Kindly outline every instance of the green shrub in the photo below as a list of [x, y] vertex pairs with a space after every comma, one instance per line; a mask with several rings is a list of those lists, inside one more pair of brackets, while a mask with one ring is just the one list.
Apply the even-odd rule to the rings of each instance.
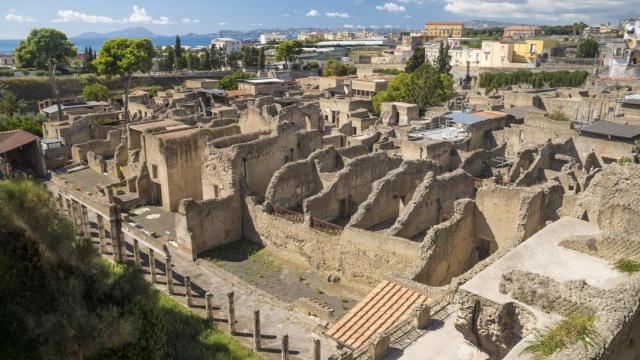
[[110, 96], [109, 90], [105, 85], [98, 83], [94, 83], [92, 84], [88, 84], [84, 86], [82, 93], [83, 97], [85, 101], [105, 101], [109, 100]]
[[569, 121], [569, 119], [567, 115], [560, 111], [553, 111], [549, 116], [550, 119], [557, 121]]
[[618, 260], [615, 265], [616, 269], [620, 271], [628, 274], [632, 274], [640, 271], [640, 262], [634, 261], [635, 260], [627, 259], [623, 258]]
[[0, 131], [20, 130], [24, 130], [38, 136], [42, 136], [42, 125], [45, 121], [44, 115], [36, 114], [25, 114], [21, 115], [20, 114], [12, 116], [4, 115], [0, 115]]
[[540, 360], [545, 359], [569, 346], [580, 343], [586, 348], [593, 346], [598, 335], [595, 329], [595, 324], [597, 317], [584, 310], [580, 310], [575, 312], [559, 322], [555, 327], [549, 329], [539, 330], [535, 332], [535, 340], [531, 342], [522, 352], [530, 355], [536, 360]]
[[238, 71], [226, 76], [219, 81], [218, 86], [220, 89], [227, 90], [237, 90], [239, 81], [244, 79], [248, 79], [255, 78], [255, 74], [247, 72], [239, 71]]

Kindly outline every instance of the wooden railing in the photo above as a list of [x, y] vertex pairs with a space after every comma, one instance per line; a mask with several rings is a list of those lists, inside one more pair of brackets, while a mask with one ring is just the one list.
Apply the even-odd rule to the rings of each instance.
[[312, 217], [311, 220], [311, 227], [331, 235], [340, 235], [344, 228], [338, 225], [319, 219]]
[[288, 220], [298, 223], [303, 223], [304, 221], [304, 214], [285, 208], [281, 207], [277, 205], [272, 205], [273, 213], [273, 214]]

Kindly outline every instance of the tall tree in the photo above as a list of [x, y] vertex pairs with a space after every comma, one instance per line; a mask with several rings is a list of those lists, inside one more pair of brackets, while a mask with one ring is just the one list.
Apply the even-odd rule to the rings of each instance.
[[437, 70], [442, 73], [449, 74], [451, 70], [451, 57], [449, 52], [450, 48], [450, 44], [448, 42], [446, 45], [441, 40], [438, 55], [436, 62]]
[[259, 70], [264, 70], [265, 66], [266, 55], [265, 54], [265, 48], [263, 47], [261, 47], [258, 60], [258, 66]]
[[175, 52], [173, 48], [169, 46], [166, 50], [167, 54], [166, 64], [166, 71], [171, 71], [174, 69], [175, 63]]
[[63, 121], [63, 115], [59, 89], [57, 85], [56, 76], [56, 71], [62, 66], [68, 63], [69, 59], [77, 54], [76, 49], [64, 33], [54, 29], [44, 28], [39, 29], [32, 29], [26, 40], [22, 40], [16, 49], [16, 56], [21, 65], [30, 64], [39, 68], [47, 68], [51, 85], [57, 104], [59, 121]]
[[582, 58], [594, 58], [598, 56], [599, 52], [599, 47], [597, 41], [589, 38], [590, 39], [581, 39], [578, 44], [577, 53], [577, 57]]
[[420, 46], [415, 49], [405, 68], [406, 73], [410, 73], [414, 71], [424, 64], [426, 59], [425, 50], [422, 46]]
[[175, 57], [176, 61], [175, 62], [176, 70], [180, 70], [182, 67], [182, 61], [183, 55], [181, 43], [181, 40], [179, 36], [176, 36], [174, 49], [175, 53]]
[[123, 81], [125, 94], [124, 105], [124, 109], [125, 123], [129, 122], [128, 104], [129, 94], [132, 76], [137, 72], [145, 73], [150, 71], [155, 50], [152, 43], [149, 39], [139, 39], [118, 38], [108, 40], [103, 44], [98, 57], [94, 62], [98, 73], [108, 77], [115, 76], [120, 76]]
[[302, 53], [302, 42], [297, 40], [290, 40], [279, 43], [276, 48], [276, 61], [285, 61], [287, 68], [289, 63], [294, 64], [298, 56]]

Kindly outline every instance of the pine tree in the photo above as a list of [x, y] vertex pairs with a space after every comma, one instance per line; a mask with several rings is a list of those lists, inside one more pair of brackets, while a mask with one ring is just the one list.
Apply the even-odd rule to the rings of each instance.
[[264, 70], [265, 66], [265, 50], [263, 46], [260, 50], [259, 56], [258, 59], [258, 66], [259, 70]]
[[172, 47], [168, 47], [167, 50], [167, 69], [164, 70], [169, 71], [170, 71], [174, 69], [175, 65], [175, 52], [173, 48]]
[[408, 62], [405, 68], [406, 73], [410, 73], [414, 71], [424, 64], [426, 56], [425, 55], [425, 51], [423, 47], [417, 47]]
[[441, 41], [438, 56], [436, 62], [437, 68], [440, 73], [444, 73], [448, 74], [451, 70], [451, 64], [450, 66], [451, 58], [449, 52], [450, 46], [449, 44], [445, 45], [443, 41]]
[[182, 67], [182, 60], [183, 56], [181, 44], [181, 41], [179, 37], [180, 36], [176, 36], [174, 51], [175, 51], [175, 59], [178, 61], [175, 61], [176, 70], [180, 70]]

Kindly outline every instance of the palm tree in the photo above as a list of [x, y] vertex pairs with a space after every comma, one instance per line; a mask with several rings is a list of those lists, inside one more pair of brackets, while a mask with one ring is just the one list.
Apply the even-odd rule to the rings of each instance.
[[11, 91], [7, 90], [6, 86], [0, 86], [0, 113], [6, 114], [10, 116], [24, 112], [28, 104], [22, 99], [18, 99], [16, 95]]

